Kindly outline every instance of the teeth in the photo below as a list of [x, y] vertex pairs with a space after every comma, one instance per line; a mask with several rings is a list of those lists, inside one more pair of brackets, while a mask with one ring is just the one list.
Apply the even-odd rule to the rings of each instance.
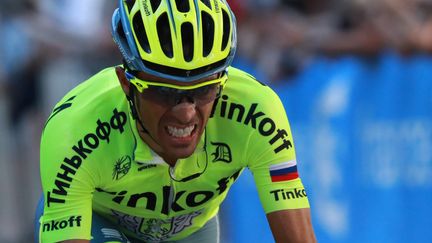
[[168, 128], [168, 132], [171, 136], [178, 137], [186, 137], [190, 135], [194, 128], [194, 125], [184, 128], [178, 128], [170, 126], [166, 127]]

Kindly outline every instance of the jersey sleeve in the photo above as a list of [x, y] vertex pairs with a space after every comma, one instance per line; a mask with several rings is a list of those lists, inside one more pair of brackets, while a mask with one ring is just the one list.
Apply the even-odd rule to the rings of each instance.
[[249, 152], [246, 160], [249, 168], [252, 172], [262, 205], [266, 213], [287, 209], [309, 208], [309, 204], [307, 196], [298, 171], [294, 144], [287, 116], [284, 108], [277, 94], [267, 86], [262, 86], [259, 90], [261, 99], [257, 103], [255, 111], [256, 117], [256, 128], [249, 136], [247, 143]]
[[96, 175], [88, 158], [92, 152], [90, 146], [95, 145], [95, 137], [92, 135], [80, 134], [81, 130], [85, 130], [86, 124], [75, 123], [67, 114], [69, 111], [65, 109], [58, 114], [54, 112], [44, 129], [41, 140], [41, 150], [40, 159], [41, 179], [44, 196], [44, 212], [41, 220], [40, 235], [42, 242], [47, 243], [52, 242], [56, 242], [69, 239], [91, 239], [92, 194], [95, 187], [95, 182]]

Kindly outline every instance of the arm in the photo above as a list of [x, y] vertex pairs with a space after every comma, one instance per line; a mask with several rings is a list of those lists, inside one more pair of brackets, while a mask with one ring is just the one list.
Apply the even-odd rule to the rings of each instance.
[[[80, 133], [80, 130], [90, 125], [84, 122], [83, 128], [77, 126], [70, 117], [77, 115], [72, 111], [77, 104], [72, 101], [69, 106], [62, 110], [65, 101], [61, 101], [48, 120], [43, 131], [40, 146], [40, 164], [41, 182], [44, 194], [44, 204], [43, 215], [40, 222], [41, 223], [40, 236], [41, 242], [61, 242], [67, 239], [90, 239], [92, 211], [92, 196], [94, 191], [96, 178], [96, 170], [91, 167], [93, 163], [88, 163], [88, 158], [79, 154], [76, 150], [82, 142], [84, 132]], [[84, 141], [83, 150], [87, 148]], [[83, 124], [81, 119], [79, 126]], [[56, 109], [61, 111], [55, 113]]]
[[[256, 130], [252, 130], [244, 131], [247, 139], [244, 146], [246, 166], [250, 169], [253, 175], [260, 200], [267, 217], [269, 224], [276, 242], [286, 242], [290, 243], [305, 242], [315, 242], [315, 237], [312, 228], [308, 197], [298, 173], [294, 145], [288, 120], [282, 103], [276, 93], [267, 86], [262, 85], [257, 82], [248, 82], [247, 80], [241, 83], [250, 85], [250, 87], [241, 87], [240, 90], [249, 90], [256, 101], [253, 114], [259, 114], [262, 118], [255, 124], [259, 124]], [[266, 97], [262, 99], [258, 99], [255, 97]]]
[[313, 229], [311, 221], [310, 212], [310, 208], [302, 208], [304, 209], [299, 209], [283, 210], [270, 213], [267, 214], [267, 219], [271, 228], [272, 233], [274, 238], [276, 242], [288, 242], [292, 243], [299, 242], [316, 242], [316, 240]]

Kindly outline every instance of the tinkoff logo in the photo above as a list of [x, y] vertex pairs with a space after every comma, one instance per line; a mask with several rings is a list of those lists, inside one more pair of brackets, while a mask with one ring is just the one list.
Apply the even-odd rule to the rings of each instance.
[[127, 114], [123, 111], [119, 111], [115, 108], [110, 119], [104, 120], [99, 119], [95, 122], [97, 127], [93, 130], [88, 130], [90, 131], [74, 144], [71, 148], [72, 151], [68, 151], [67, 154], [71, 154], [69, 157], [64, 157], [63, 161], [59, 163], [60, 167], [57, 174], [54, 183], [53, 181], [54, 186], [51, 190], [46, 192], [46, 200], [48, 208], [53, 203], [65, 203], [69, 188], [71, 187], [75, 175], [87, 158], [91, 156], [93, 151], [97, 150], [102, 145], [109, 144], [111, 136], [115, 130], [121, 135], [125, 130], [125, 126], [127, 123]]
[[270, 192], [273, 196], [275, 201], [283, 200], [283, 201], [287, 200], [296, 199], [306, 198], [307, 196], [307, 195], [304, 188], [296, 188], [292, 189], [279, 189], [271, 191]]
[[81, 225], [81, 216], [71, 216], [69, 219], [65, 220], [56, 221], [54, 220], [50, 222], [46, 223], [43, 224], [43, 228], [42, 231], [44, 232], [49, 231], [53, 231], [66, 228], [69, 227], [80, 227]]
[[291, 136], [288, 129], [288, 131], [284, 129], [279, 127], [273, 119], [262, 111], [259, 110], [259, 103], [252, 103], [248, 108], [242, 104], [240, 104], [229, 102], [229, 97], [226, 95], [222, 95], [221, 99], [216, 101], [218, 107], [220, 101], [220, 113], [215, 115], [215, 107], [212, 111], [211, 116], [218, 115], [223, 118], [236, 121], [252, 128], [256, 130], [263, 136], [268, 138], [268, 142], [273, 148], [274, 153], [276, 154], [282, 151], [287, 150], [293, 147], [291, 140], [290, 142]]

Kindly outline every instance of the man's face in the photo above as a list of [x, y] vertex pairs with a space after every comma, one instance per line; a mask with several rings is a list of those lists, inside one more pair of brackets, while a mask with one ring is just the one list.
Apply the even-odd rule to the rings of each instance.
[[[135, 104], [138, 112], [138, 115], [148, 133], [143, 132], [137, 120], [137, 126], [141, 136], [144, 141], [169, 164], [174, 165], [177, 159], [189, 157], [195, 150], [209, 118], [214, 103], [214, 99], [207, 102], [196, 102], [192, 97], [182, 96], [175, 102], [165, 102], [159, 97], [153, 97], [145, 89], [143, 93], [136, 92]], [[179, 82], [174, 82], [169, 80], [157, 78], [153, 76], [143, 73], [139, 73], [137, 77], [142, 80], [180, 85]], [[216, 75], [195, 82], [198, 83], [209, 80], [215, 79]], [[173, 99], [167, 95], [166, 100]]]

